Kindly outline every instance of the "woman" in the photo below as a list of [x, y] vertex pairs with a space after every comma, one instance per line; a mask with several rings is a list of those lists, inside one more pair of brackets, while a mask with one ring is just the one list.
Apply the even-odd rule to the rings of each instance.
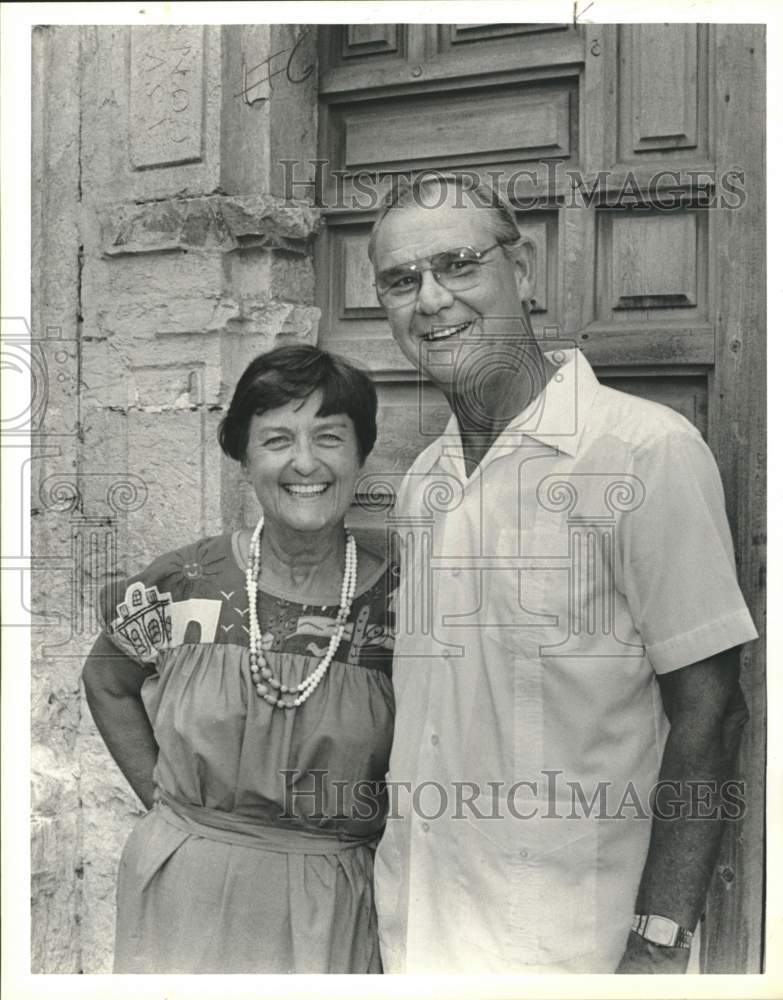
[[207, 538], [163, 556], [141, 573], [104, 592], [105, 631], [92, 650], [83, 673], [89, 706], [108, 748], [149, 811], [136, 825], [124, 850], [119, 870], [115, 972], [381, 972], [371, 886], [373, 853], [386, 813], [385, 775], [393, 725], [389, 602], [394, 572], [380, 558], [357, 546], [343, 523], [359, 472], [376, 439], [376, 396], [371, 380], [348, 364], [311, 346], [280, 348], [255, 359], [241, 377], [218, 436], [224, 452], [241, 463], [265, 513], [254, 530]]

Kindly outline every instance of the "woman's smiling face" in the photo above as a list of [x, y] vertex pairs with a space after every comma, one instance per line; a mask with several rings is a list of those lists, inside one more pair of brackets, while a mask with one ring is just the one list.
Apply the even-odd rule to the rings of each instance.
[[352, 499], [361, 465], [356, 435], [352, 420], [345, 414], [318, 416], [323, 394], [318, 390], [302, 400], [294, 400], [280, 407], [252, 417], [244, 466], [263, 510], [266, 524], [289, 530], [304, 532], [318, 531], [341, 524]]

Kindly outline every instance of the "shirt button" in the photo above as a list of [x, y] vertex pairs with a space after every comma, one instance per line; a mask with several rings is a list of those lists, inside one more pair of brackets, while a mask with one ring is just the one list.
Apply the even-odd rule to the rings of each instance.
[[457, 568], [453, 568], [451, 572], [452, 577], [456, 578], [460, 576], [461, 574], [461, 570]]
[[433, 734], [431, 737], [431, 743], [433, 746], [437, 746], [439, 742], [439, 738], [437, 734]]
[[425, 833], [429, 831], [429, 824], [426, 822], [422, 822], [421, 827], [422, 829]]
[[447, 648], [443, 648], [442, 651], [442, 658], [447, 659], [449, 659], [451, 655], [451, 651]]
[[526, 850], [522, 850], [519, 852], [519, 856], [524, 859], [528, 857], [528, 853]]

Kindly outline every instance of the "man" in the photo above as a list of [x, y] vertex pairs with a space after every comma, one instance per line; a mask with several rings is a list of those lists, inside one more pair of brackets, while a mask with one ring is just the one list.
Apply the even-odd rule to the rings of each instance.
[[400, 488], [394, 517], [404, 545], [394, 672], [396, 723], [390, 771], [391, 815], [376, 859], [376, 891], [385, 971], [683, 972], [703, 906], [720, 839], [721, 819], [737, 815], [737, 789], [729, 782], [745, 711], [738, 685], [736, 647], [757, 635], [738, 588], [720, 481], [712, 455], [693, 426], [668, 408], [602, 387], [578, 349], [544, 354], [532, 334], [527, 303], [534, 292], [534, 250], [519, 234], [512, 212], [491, 188], [464, 189], [459, 179], [430, 177], [398, 191], [377, 221], [369, 243], [378, 294], [402, 353], [444, 392], [454, 413], [443, 435], [420, 455]]

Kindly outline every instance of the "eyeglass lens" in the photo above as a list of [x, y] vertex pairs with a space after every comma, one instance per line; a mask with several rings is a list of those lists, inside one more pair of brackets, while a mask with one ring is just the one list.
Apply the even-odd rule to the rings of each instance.
[[378, 275], [377, 284], [379, 295], [392, 302], [401, 304], [415, 298], [421, 285], [423, 271], [430, 269], [436, 281], [449, 290], [456, 291], [469, 289], [479, 282], [481, 272], [482, 256], [488, 250], [478, 251], [471, 247], [461, 247], [433, 255], [429, 260], [430, 268], [423, 268], [420, 261], [415, 261], [389, 269]]

